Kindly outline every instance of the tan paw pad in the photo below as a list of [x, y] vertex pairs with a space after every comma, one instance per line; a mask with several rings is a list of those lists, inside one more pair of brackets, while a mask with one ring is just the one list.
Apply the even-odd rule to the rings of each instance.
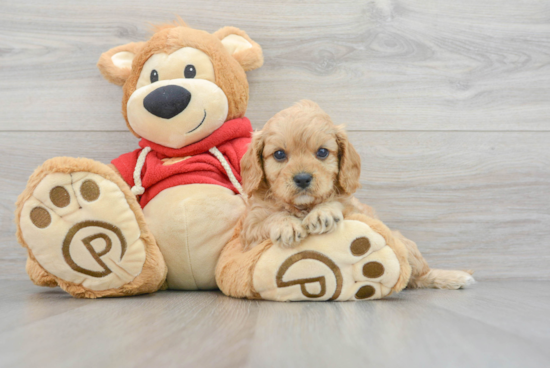
[[378, 285], [368, 284], [359, 284], [355, 286], [357, 289], [354, 294], [354, 298], [357, 300], [374, 299], [378, 299], [382, 297], [381, 290], [380, 292], [380, 287]]
[[36, 187], [32, 197], [24, 204], [20, 220], [20, 224], [23, 237], [40, 265], [50, 273], [68, 282], [79, 284], [92, 290], [104, 290], [119, 287], [131, 281], [140, 274], [146, 257], [145, 246], [140, 238], [141, 233], [137, 221], [124, 196], [116, 184], [98, 175], [87, 173], [74, 173], [72, 174], [52, 174], [45, 177]]
[[396, 255], [386, 244], [384, 238], [362, 222], [345, 220], [331, 233], [320, 235], [310, 235], [297, 248], [289, 249], [273, 246], [262, 255], [256, 265], [253, 276], [254, 287], [261, 297], [268, 300], [289, 301], [356, 300], [379, 299], [389, 294], [391, 288], [397, 281], [400, 270]]
[[387, 245], [377, 252], [366, 257], [353, 266], [353, 276], [356, 280], [361, 281], [378, 282], [390, 289], [397, 281], [399, 277], [400, 267], [399, 262], [394, 252]]

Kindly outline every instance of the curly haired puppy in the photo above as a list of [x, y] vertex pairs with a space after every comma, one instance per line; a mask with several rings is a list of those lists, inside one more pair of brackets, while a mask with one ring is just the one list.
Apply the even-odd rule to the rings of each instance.
[[[269, 238], [278, 246], [294, 247], [310, 234], [321, 234], [333, 231], [339, 222], [351, 215], [360, 213], [376, 219], [375, 213], [369, 206], [362, 204], [352, 195], [360, 186], [359, 180], [361, 168], [360, 156], [348, 140], [344, 127], [335, 125], [327, 114], [315, 102], [304, 100], [278, 113], [268, 121], [263, 129], [255, 133], [249, 149], [241, 161], [241, 171], [244, 191], [249, 195], [248, 209], [243, 222], [241, 238], [246, 247], [250, 248]], [[408, 259], [413, 271], [408, 287], [430, 287], [456, 289], [475, 282], [469, 272], [444, 270], [431, 270], [413, 242], [405, 238], [398, 232], [389, 233], [404, 243], [408, 251]]]

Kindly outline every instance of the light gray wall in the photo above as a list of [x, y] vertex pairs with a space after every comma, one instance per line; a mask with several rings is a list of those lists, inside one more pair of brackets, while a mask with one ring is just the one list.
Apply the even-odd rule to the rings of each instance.
[[229, 24], [243, 29], [265, 49], [265, 66], [249, 74], [251, 96], [247, 115], [257, 128], [278, 111], [305, 97], [316, 101], [339, 123], [347, 123], [351, 138], [363, 158], [362, 189], [357, 196], [375, 207], [385, 222], [415, 240], [434, 267], [474, 268], [479, 279], [503, 278], [550, 279], [550, 2], [537, 0], [385, 1], [222, 1], [216, 0], [32, 1], [3, 1], [0, 5], [0, 261], [0, 279], [25, 279], [25, 252], [15, 242], [13, 219], [14, 202], [34, 168], [49, 157], [62, 155], [90, 157], [105, 162], [137, 147], [137, 141], [126, 129], [120, 111], [121, 89], [104, 81], [94, 65], [101, 53], [114, 46], [148, 37], [147, 22], [158, 23], [173, 19], [175, 14], [181, 15], [191, 26], [211, 31]]

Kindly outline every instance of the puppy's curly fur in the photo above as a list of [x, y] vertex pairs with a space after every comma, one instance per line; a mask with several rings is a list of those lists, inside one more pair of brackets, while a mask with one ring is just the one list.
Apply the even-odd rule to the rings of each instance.
[[372, 219], [375, 231], [379, 231], [387, 240], [391, 237], [403, 243], [408, 251], [408, 260], [412, 270], [409, 287], [459, 288], [474, 282], [470, 272], [456, 271], [431, 270], [414, 242], [405, 238], [398, 232], [392, 232], [378, 220], [372, 208], [359, 202], [352, 194], [360, 187], [359, 179], [361, 168], [360, 156], [348, 140], [344, 127], [335, 125], [327, 114], [315, 102], [304, 100], [278, 113], [268, 121], [263, 129], [255, 133], [250, 147], [240, 163], [244, 190], [249, 196], [246, 214], [243, 221], [241, 240], [248, 249], [270, 238], [274, 244], [284, 247], [294, 247], [310, 234], [321, 234], [333, 231], [339, 222], [346, 218], [361, 216]]

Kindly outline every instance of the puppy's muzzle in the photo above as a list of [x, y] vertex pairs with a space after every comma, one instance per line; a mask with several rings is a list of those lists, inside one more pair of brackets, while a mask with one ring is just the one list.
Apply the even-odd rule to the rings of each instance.
[[160, 118], [169, 119], [176, 116], [187, 108], [191, 99], [191, 93], [186, 89], [180, 86], [172, 85], [167, 85], [156, 89], [150, 93], [144, 98], [143, 103], [145, 109], [152, 114]]
[[308, 188], [310, 185], [313, 178], [312, 174], [306, 173], [299, 173], [293, 177], [293, 179], [295, 183], [299, 188], [304, 189]]

